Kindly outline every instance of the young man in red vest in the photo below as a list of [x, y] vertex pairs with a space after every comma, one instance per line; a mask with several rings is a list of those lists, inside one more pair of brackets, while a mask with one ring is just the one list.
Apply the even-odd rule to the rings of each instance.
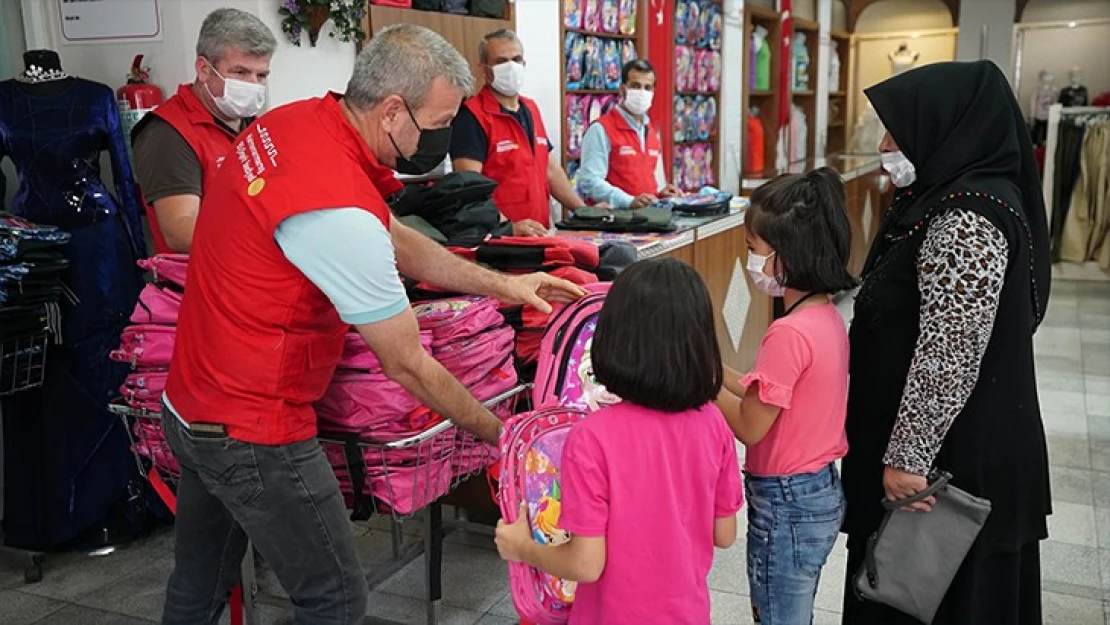
[[224, 8], [211, 12], [203, 21], [197, 43], [195, 66], [197, 77], [194, 83], [180, 85], [177, 92], [144, 118], [132, 131], [134, 163], [139, 186], [144, 200], [156, 253], [189, 253], [199, 206], [234, 140], [261, 110], [265, 100], [266, 85], [276, 41], [271, 31], [258, 17], [237, 9]]
[[543, 274], [508, 277], [467, 262], [394, 220], [383, 197], [401, 188], [392, 171], [421, 175], [444, 161], [450, 141], [451, 122], [473, 82], [468, 64], [446, 40], [424, 27], [402, 24], [376, 33], [359, 55], [346, 92], [284, 105], [257, 119], [237, 140], [205, 196], [198, 220], [172, 363], [164, 397], [163, 428], [180, 466], [174, 571], [167, 588], [163, 624], [215, 623], [236, 580], [248, 538], [269, 564], [294, 603], [295, 623], [361, 624], [367, 608], [368, 592], [342, 493], [318, 440], [313, 403], [323, 395], [342, 355], [345, 333], [354, 325], [390, 377], [432, 409], [487, 442], [497, 442], [502, 424], [421, 347], [418, 325], [397, 273], [455, 291], [489, 296], [550, 311], [546, 300], [570, 301], [585, 294], [579, 287]]
[[533, 237], [546, 236], [551, 226], [549, 197], [553, 197], [569, 211], [586, 205], [575, 191], [560, 163], [561, 159], [550, 154], [552, 147], [540, 111], [534, 101], [519, 94], [524, 82], [525, 63], [523, 45], [515, 33], [507, 28], [488, 33], [479, 44], [479, 58], [487, 83], [477, 95], [467, 100], [454, 121], [450, 151], [453, 169], [479, 172], [499, 183], [492, 198], [504, 217], [513, 224], [513, 233], [517, 236]]
[[584, 195], [596, 202], [604, 202], [615, 208], [643, 208], [663, 197], [682, 195], [676, 187], [656, 182], [664, 179], [660, 170], [661, 141], [658, 130], [650, 127], [647, 114], [653, 99], [656, 82], [656, 73], [648, 61], [639, 59], [625, 64], [622, 70], [621, 102], [589, 127], [583, 139], [581, 164], [579, 171], [579, 183]]

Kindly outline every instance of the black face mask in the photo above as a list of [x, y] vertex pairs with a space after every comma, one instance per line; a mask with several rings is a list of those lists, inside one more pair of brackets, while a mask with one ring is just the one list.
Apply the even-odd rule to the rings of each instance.
[[442, 163], [448, 154], [451, 140], [451, 127], [432, 129], [423, 129], [416, 120], [406, 101], [405, 107], [411, 120], [420, 133], [416, 151], [411, 157], [405, 157], [397, 145], [391, 133], [388, 135], [397, 154], [395, 170], [401, 174], [412, 175], [423, 175], [433, 170]]

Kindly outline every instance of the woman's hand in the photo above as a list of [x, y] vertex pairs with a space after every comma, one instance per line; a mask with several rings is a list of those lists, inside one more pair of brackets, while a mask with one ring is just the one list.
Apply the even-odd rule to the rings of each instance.
[[531, 530], [527, 519], [528, 513], [527, 504], [522, 503], [519, 508], [517, 521], [508, 525], [503, 519], [499, 521], [495, 531], [495, 543], [501, 557], [505, 560], [511, 562], [524, 562], [524, 551], [533, 543]]
[[[883, 476], [883, 483], [886, 499], [890, 501], [897, 501], [915, 495], [928, 487], [928, 480], [923, 476], [903, 471], [886, 465]], [[903, 508], [903, 510], [929, 512], [936, 501], [935, 497], [931, 497]]]

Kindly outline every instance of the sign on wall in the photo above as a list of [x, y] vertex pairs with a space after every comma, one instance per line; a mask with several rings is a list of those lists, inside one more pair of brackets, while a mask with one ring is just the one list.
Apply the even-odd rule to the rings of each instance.
[[160, 41], [162, 37], [158, 0], [58, 0], [60, 27], [63, 43], [72, 44], [141, 41]]

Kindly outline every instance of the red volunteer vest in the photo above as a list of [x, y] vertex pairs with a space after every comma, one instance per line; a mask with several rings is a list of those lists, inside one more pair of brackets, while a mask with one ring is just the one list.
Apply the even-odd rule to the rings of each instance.
[[295, 102], [267, 113], [242, 133], [204, 198], [189, 264], [186, 291], [179, 318], [175, 349], [166, 390], [168, 399], [185, 422], [224, 423], [231, 438], [258, 444], [284, 444], [308, 439], [316, 435], [316, 419], [312, 404], [324, 394], [341, 356], [346, 325], [325, 295], [286, 259], [273, 237], [279, 223], [293, 214], [328, 207], [359, 207], [373, 214], [388, 227], [390, 213], [374, 181], [394, 180], [391, 172], [379, 165], [341, 111], [338, 94]]
[[488, 150], [482, 173], [499, 184], [492, 197], [502, 215], [514, 223], [528, 218], [550, 228], [549, 187], [547, 177], [549, 155], [547, 134], [539, 110], [533, 100], [520, 96], [520, 104], [528, 109], [532, 117], [535, 133], [534, 150], [530, 147], [532, 142], [516, 119], [501, 111], [501, 106], [487, 85], [475, 96], [466, 100], [466, 105], [482, 127], [488, 139]]
[[635, 197], [642, 194], [655, 194], [659, 191], [655, 176], [655, 171], [661, 151], [659, 136], [655, 129], [649, 126], [647, 131], [643, 150], [638, 135], [618, 109], [614, 107], [596, 121], [606, 130], [610, 145], [608, 172], [606, 179], [608, 183]]
[[[225, 127], [215, 121], [212, 115], [194, 93], [190, 84], [184, 84], [179, 86], [176, 94], [158, 106], [150, 113], [168, 122], [185, 140], [197, 156], [202, 168], [203, 175], [202, 192], [204, 196], [208, 194], [211, 182], [215, 179], [216, 173], [235, 140], [235, 135]], [[158, 224], [157, 217], [153, 207], [144, 201], [144, 206], [151, 228], [156, 253], [171, 253]]]

